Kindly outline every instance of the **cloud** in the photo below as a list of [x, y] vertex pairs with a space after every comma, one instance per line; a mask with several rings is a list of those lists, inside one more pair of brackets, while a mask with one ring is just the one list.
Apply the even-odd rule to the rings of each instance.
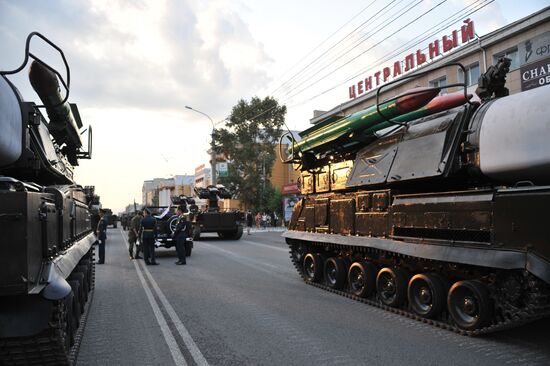
[[[63, 48], [71, 68], [71, 101], [78, 103], [84, 123], [94, 126], [94, 158], [90, 161], [82, 161], [76, 171], [77, 182], [84, 184], [94, 184], [105, 205], [118, 210], [139, 197], [143, 180], [172, 174], [193, 173], [196, 166], [207, 161], [208, 138], [211, 127], [204, 117], [184, 109], [185, 104], [204, 111], [216, 120], [225, 117], [240, 98], [247, 97], [267, 81], [269, 68], [273, 61], [242, 18], [234, 3], [230, 9], [223, 1], [177, 0], [142, 1], [128, 0], [91, 0], [83, 1], [61, 0], [34, 0], [18, 1], [0, 0], [0, 69], [13, 69], [22, 61], [25, 39], [31, 31], [39, 31]], [[37, 41], [32, 42], [32, 51], [62, 72], [59, 56]], [[37, 101], [24, 72], [12, 78], [26, 100]], [[170, 163], [162, 160], [161, 155], [176, 157]]]
[[239, 98], [268, 81], [267, 67], [272, 61], [265, 51], [262, 44], [256, 40], [239, 14], [224, 7], [221, 1], [211, 1], [205, 6], [199, 1], [166, 0], [153, 2], [92, 0], [75, 2], [70, 0], [44, 1], [35, 0], [18, 2], [0, 1], [1, 50], [3, 55], [18, 50], [17, 57], [7, 60], [14, 65], [18, 63], [24, 44], [24, 37], [31, 31], [38, 29], [57, 43], [66, 52], [72, 71], [72, 87], [73, 97], [83, 100], [88, 107], [125, 107], [174, 111], [180, 110], [187, 104], [208, 109], [213, 115], [225, 115]]

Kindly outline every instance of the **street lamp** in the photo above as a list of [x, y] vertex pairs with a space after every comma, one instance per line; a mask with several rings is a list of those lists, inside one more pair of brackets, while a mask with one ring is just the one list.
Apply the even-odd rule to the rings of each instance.
[[213, 121], [211, 117], [207, 114], [201, 111], [195, 109], [189, 106], [185, 106], [185, 108], [206, 116], [211, 122], [212, 123], [211, 144], [211, 177], [212, 185], [216, 185], [217, 181], [216, 172], [216, 161], [214, 137], [215, 130], [215, 126]]

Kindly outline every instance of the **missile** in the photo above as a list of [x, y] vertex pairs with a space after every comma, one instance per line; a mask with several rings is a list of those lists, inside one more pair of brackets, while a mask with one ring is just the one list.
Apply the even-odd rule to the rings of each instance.
[[439, 93], [439, 89], [427, 88], [417, 88], [406, 91], [403, 95], [392, 101], [379, 104], [380, 113], [378, 113], [376, 106], [371, 106], [361, 111], [354, 113], [331, 124], [319, 127], [318, 129], [310, 128], [302, 133], [303, 139], [295, 144], [294, 148], [302, 152], [313, 150], [315, 152], [321, 152], [330, 148], [330, 143], [346, 135], [352, 138], [354, 134], [377, 125], [384, 121], [384, 117], [389, 118], [393, 118], [418, 109], [424, 106], [434, 98]]
[[[393, 118], [392, 121], [396, 122], [403, 123], [427, 116], [460, 106], [464, 104], [472, 98], [472, 94], [468, 94], [465, 96], [463, 92], [455, 92], [457, 93], [446, 94], [438, 96], [433, 99], [426, 105], [416, 110]], [[366, 136], [367, 135], [373, 134], [378, 131], [395, 125], [394, 123], [388, 122], [382, 122], [363, 131], [362, 134]]]
[[33, 61], [29, 70], [29, 79], [32, 86], [40, 98], [46, 109], [49, 119], [48, 129], [51, 134], [59, 145], [65, 143], [70, 150], [75, 151], [82, 146], [78, 127], [74, 116], [71, 107], [68, 102], [60, 104], [63, 99], [60, 93], [59, 83], [57, 77], [53, 72], [37, 61]]

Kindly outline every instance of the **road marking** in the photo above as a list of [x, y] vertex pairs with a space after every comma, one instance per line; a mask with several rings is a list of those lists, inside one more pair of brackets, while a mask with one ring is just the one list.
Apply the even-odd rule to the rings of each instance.
[[269, 245], [255, 242], [250, 241], [242, 239], [240, 241], [245, 243], [254, 245], [264, 247], [275, 250], [281, 251], [287, 253], [289, 253], [289, 249], [287, 248], [283, 248]]
[[[134, 266], [138, 275], [138, 277], [145, 292], [149, 302], [153, 310], [153, 312], [160, 327], [165, 340], [169, 348], [173, 359], [176, 365], [188, 366], [185, 359], [162, 313], [159, 306], [154, 297], [148, 285], [145, 280], [141, 271], [136, 261], [133, 261]], [[127, 241], [121, 230], [120, 233], [123, 239], [123, 246], [125, 242], [127, 249], [129, 246]]]
[[[133, 261], [136, 270], [140, 269], [139, 274], [143, 271], [151, 283], [153, 289], [159, 298], [170, 318], [171, 319], [194, 361], [199, 366], [209, 366], [207, 361], [177, 314], [169, 302], [146, 266], [144, 262], [140, 266], [135, 262], [139, 261]], [[121, 230], [121, 234], [128, 247], [128, 244]], [[155, 302], [157, 301], [153, 298]]]

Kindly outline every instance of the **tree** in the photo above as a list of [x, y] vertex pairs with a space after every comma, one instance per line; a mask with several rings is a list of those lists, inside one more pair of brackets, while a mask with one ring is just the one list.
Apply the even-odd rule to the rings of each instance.
[[282, 132], [286, 110], [286, 106], [280, 106], [274, 98], [270, 97], [263, 99], [254, 96], [250, 101], [240, 100], [232, 109], [226, 128], [216, 129], [214, 137], [216, 144], [216, 153], [224, 155], [228, 162], [228, 176], [220, 178], [220, 182], [225, 185], [248, 207], [252, 207], [256, 210], [264, 210], [268, 208], [269, 197], [274, 191], [269, 179], [275, 158], [275, 147]]

